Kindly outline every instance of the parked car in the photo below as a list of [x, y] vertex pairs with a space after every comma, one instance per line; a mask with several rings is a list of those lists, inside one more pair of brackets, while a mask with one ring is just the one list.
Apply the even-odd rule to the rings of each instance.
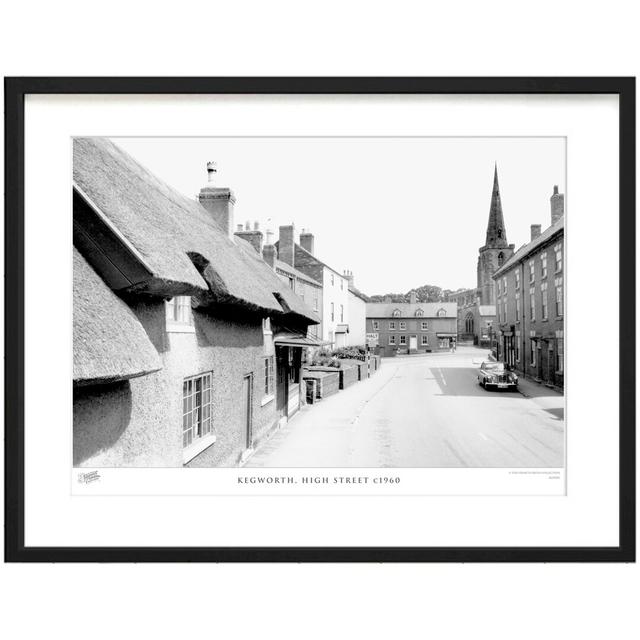
[[518, 382], [518, 378], [516, 374], [506, 369], [504, 363], [491, 361], [483, 361], [478, 372], [478, 382], [483, 388], [492, 387], [500, 389], [504, 389], [517, 388]]

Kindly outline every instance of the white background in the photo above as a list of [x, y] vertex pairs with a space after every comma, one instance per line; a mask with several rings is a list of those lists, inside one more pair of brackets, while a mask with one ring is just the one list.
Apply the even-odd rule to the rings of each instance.
[[[484, 75], [634, 75], [638, 73], [637, 20], [626, 2], [582, 3], [579, 12], [570, 3], [544, 2], [532, 4], [457, 2], [448, 9], [446, 3], [362, 3], [326, 2], [304, 10], [301, 3], [219, 3], [211, 2], [161, 6], [157, 3], [114, 2], [93, 7], [83, 3], [13, 3], [3, 14], [5, 32], [1, 41], [3, 72], [9, 75]], [[428, 636], [436, 638], [590, 638], [631, 636], [638, 627], [637, 610], [640, 574], [637, 566], [488, 565], [424, 566], [56, 566], [2, 567], [3, 623], [14, 637], [112, 637], [203, 635], [202, 630], [225, 637], [385, 637]]]

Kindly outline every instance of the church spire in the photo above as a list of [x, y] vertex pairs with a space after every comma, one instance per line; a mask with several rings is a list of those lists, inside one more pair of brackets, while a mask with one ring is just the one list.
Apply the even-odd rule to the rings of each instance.
[[486, 242], [485, 246], [490, 247], [508, 247], [502, 209], [497, 170], [497, 161], [494, 170], [494, 178], [489, 217], [486, 235]]

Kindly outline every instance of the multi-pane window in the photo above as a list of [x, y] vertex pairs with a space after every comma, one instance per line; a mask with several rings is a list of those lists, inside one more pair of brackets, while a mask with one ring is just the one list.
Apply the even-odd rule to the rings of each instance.
[[341, 323], [344, 322], [344, 307], [342, 303], [340, 306], [340, 321]]
[[503, 294], [506, 295], [507, 295], [507, 280], [506, 276], [504, 277], [503, 278]]
[[390, 335], [389, 338], [389, 345], [395, 345], [396, 343], [396, 336], [394, 335]]
[[406, 345], [406, 340], [407, 336], [405, 335], [400, 335], [400, 345]]
[[515, 356], [516, 362], [520, 362], [520, 331], [516, 331], [515, 334]]
[[546, 278], [547, 276], [547, 255], [546, 250], [545, 252], [541, 254], [541, 278]]
[[196, 441], [212, 433], [211, 422], [211, 390], [212, 375], [211, 372], [185, 379], [183, 383], [183, 447], [188, 447]]
[[428, 322], [426, 321], [422, 321], [421, 324], [421, 329], [422, 331], [426, 331], [428, 328]]
[[399, 324], [399, 329], [402, 330], [406, 330], [406, 321], [400, 321]]
[[393, 311], [392, 316], [395, 317], [399, 317], [400, 315], [400, 311], [401, 310], [397, 309]]
[[533, 288], [530, 288], [530, 319], [535, 322], [535, 288], [531, 287]]
[[428, 346], [429, 342], [428, 341], [428, 335], [424, 335], [424, 333], [421, 337], [421, 345], [424, 346]]
[[390, 321], [388, 326], [389, 330], [395, 330], [396, 326], [395, 327], [396, 323], [394, 321]]
[[521, 271], [517, 270], [515, 272], [515, 288], [518, 289], [520, 288], [520, 272]]
[[547, 287], [547, 283], [543, 282], [541, 285], [541, 307], [542, 319], [545, 320], [548, 318], [548, 304]]
[[520, 314], [521, 310], [520, 303], [520, 292], [516, 292], [515, 297], [516, 322], [520, 322]]
[[274, 356], [272, 355], [264, 358], [264, 396], [270, 396], [274, 394]]
[[421, 309], [417, 309], [415, 313], [416, 317], [422, 317], [424, 315], [424, 311]]
[[331, 302], [331, 321], [334, 321], [334, 304], [335, 303]]
[[436, 314], [437, 317], [445, 317], [446, 315], [446, 310], [444, 309], [439, 309]]
[[529, 281], [534, 283], [535, 279], [535, 263], [532, 259], [529, 263]]
[[372, 324], [373, 330], [376, 330], [376, 332], [379, 328], [379, 321], [375, 320], [371, 322], [373, 323]]
[[555, 278], [556, 301], [555, 299], [556, 307], [556, 316], [563, 316], [563, 287], [562, 278]]
[[555, 256], [555, 273], [562, 271], [562, 243], [559, 243], [554, 246]]
[[442, 350], [443, 349], [449, 348], [449, 339], [447, 338], [440, 338], [439, 341], [439, 346]]
[[186, 325], [193, 325], [193, 319], [191, 309], [191, 296], [177, 296], [166, 302], [166, 318], [168, 323]]

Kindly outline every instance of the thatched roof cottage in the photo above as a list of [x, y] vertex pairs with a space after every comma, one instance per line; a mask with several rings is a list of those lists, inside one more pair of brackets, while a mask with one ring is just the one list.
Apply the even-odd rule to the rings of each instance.
[[302, 349], [309, 343], [308, 327], [318, 323], [318, 315], [288, 288], [247, 242], [229, 236], [207, 209], [161, 181], [108, 139], [81, 138], [74, 140], [73, 191], [74, 235], [74, 464], [97, 466], [212, 466], [237, 464], [271, 429], [299, 407], [298, 383]]

